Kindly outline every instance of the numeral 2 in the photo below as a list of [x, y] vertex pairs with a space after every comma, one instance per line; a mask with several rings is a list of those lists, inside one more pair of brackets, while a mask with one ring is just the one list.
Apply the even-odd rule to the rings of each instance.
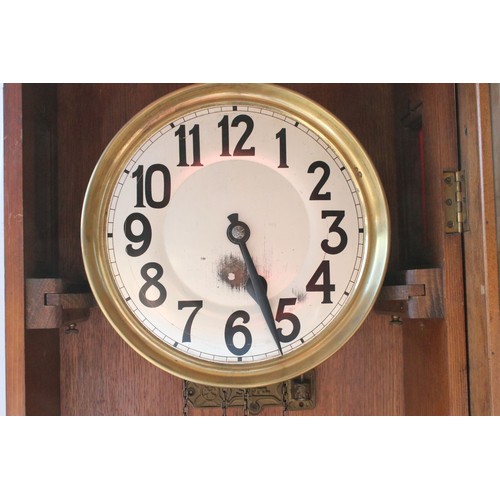
[[330, 174], [330, 168], [328, 164], [322, 161], [315, 161], [310, 165], [308, 169], [308, 173], [314, 173], [318, 168], [324, 171], [319, 181], [313, 190], [310, 196], [310, 200], [314, 200], [318, 201], [325, 200], [331, 200], [331, 193], [328, 191], [321, 193], [321, 190], [325, 185], [329, 178]]

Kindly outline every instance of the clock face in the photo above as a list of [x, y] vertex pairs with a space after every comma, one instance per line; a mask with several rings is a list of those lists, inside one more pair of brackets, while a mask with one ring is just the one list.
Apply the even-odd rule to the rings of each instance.
[[[259, 97], [241, 97], [235, 92], [223, 98], [197, 99], [182, 111], [165, 111], [165, 106], [140, 118], [141, 136], [107, 161], [105, 153], [96, 171], [107, 169], [105, 187], [93, 178], [88, 192], [100, 198], [99, 208], [106, 221], [97, 228], [83, 219], [84, 241], [98, 236], [98, 266], [107, 276], [104, 286], [113, 290], [110, 296], [99, 283], [94, 289], [102, 308], [119, 332], [142, 354], [161, 367], [185, 377], [221, 385], [252, 385], [285, 375], [291, 372], [282, 368], [291, 365], [297, 373], [329, 355], [348, 339], [368, 311], [384, 270], [387, 252], [383, 247], [375, 284], [366, 277], [372, 268], [375, 229], [369, 212], [371, 191], [381, 187], [373, 182], [374, 170], [360, 161], [351, 161], [341, 140], [338, 145], [308, 118]], [[386, 213], [378, 209], [379, 227], [387, 238]], [[210, 86], [198, 88], [195, 97], [210, 95]], [[128, 134], [122, 130], [115, 141], [126, 141]], [[94, 273], [87, 256], [87, 269]]]

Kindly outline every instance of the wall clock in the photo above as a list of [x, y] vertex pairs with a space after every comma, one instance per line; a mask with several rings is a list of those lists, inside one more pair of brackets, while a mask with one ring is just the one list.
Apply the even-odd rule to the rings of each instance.
[[116, 135], [101, 156], [90, 181], [83, 206], [81, 235], [85, 268], [96, 299], [110, 323], [130, 346], [158, 367], [187, 380], [225, 387], [253, 387], [279, 382], [307, 371], [332, 355], [355, 333], [372, 307], [383, 280], [388, 257], [389, 219], [385, 195], [374, 166], [355, 137], [336, 117], [304, 96], [277, 86], [264, 84], [203, 84], [186, 87], [156, 101], [133, 117]]

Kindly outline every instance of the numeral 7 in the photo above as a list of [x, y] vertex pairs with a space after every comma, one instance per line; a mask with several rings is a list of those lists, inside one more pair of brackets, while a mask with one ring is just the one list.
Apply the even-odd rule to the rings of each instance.
[[181, 310], [185, 308], [194, 308], [187, 321], [185, 325], [183, 333], [182, 342], [191, 342], [191, 330], [194, 318], [199, 311], [203, 306], [203, 301], [199, 300], [195, 300], [191, 301], [178, 301], [178, 310]]

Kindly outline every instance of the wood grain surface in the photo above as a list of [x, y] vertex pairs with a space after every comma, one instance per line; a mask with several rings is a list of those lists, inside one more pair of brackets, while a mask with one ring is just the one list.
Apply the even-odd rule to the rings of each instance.
[[[392, 223], [391, 252], [386, 284], [400, 284], [401, 270], [417, 268], [438, 268], [442, 270], [444, 319], [405, 320], [402, 327], [391, 325], [390, 316], [371, 313], [360, 329], [343, 348], [317, 368], [317, 404], [314, 410], [292, 413], [298, 415], [409, 415], [468, 414], [464, 298], [461, 236], [443, 234], [441, 171], [458, 168], [458, 155], [454, 85], [330, 84], [284, 84], [287, 87], [305, 94], [331, 111], [357, 136], [376, 166], [387, 195]], [[17, 333], [9, 336], [11, 344], [10, 369], [11, 412], [26, 413], [23, 362], [33, 363], [33, 357], [47, 349], [44, 360], [31, 371], [39, 378], [29, 377], [28, 399], [33, 402], [30, 412], [50, 414], [56, 407], [62, 415], [181, 415], [183, 410], [182, 381], [153, 366], [127, 346], [97, 308], [92, 309], [90, 319], [78, 325], [79, 334], [67, 335], [63, 330], [36, 336], [24, 359], [21, 320], [24, 306], [10, 301], [10, 325]], [[57, 277], [73, 283], [86, 283], [80, 247], [80, 217], [86, 186], [101, 154], [114, 135], [132, 116], [154, 100], [184, 84], [58, 84], [36, 98], [50, 107], [44, 140], [54, 142], [44, 150], [47, 157], [55, 148], [55, 170], [47, 164], [42, 169], [56, 174], [46, 191], [45, 214], [52, 222], [45, 226], [57, 248], [46, 246], [43, 259], [35, 262], [32, 247], [25, 249], [31, 272], [38, 277], [56, 267]], [[9, 198], [9, 214], [15, 214], [24, 207], [12, 194], [22, 192], [22, 157], [14, 137], [10, 143], [11, 164], [18, 166], [17, 177], [8, 181], [14, 189]], [[19, 134], [23, 128], [16, 113], [21, 104], [22, 87], [13, 87], [9, 89], [12, 130]], [[221, 415], [221, 409], [204, 410], [189, 408], [189, 415]], [[52, 403], [43, 408], [38, 395], [52, 393]], [[263, 415], [282, 415], [282, 407], [265, 408]], [[242, 408], [228, 409], [228, 415], [242, 415]], [[22, 249], [22, 231], [12, 248]], [[419, 251], [414, 251], [412, 241], [423, 241]], [[22, 228], [22, 220], [13, 226], [14, 234]], [[22, 278], [18, 280], [16, 298], [23, 285]], [[417, 167], [419, 175], [404, 175], [405, 168], [410, 174]], [[31, 209], [44, 202], [39, 197]], [[44, 381], [44, 367], [51, 366]], [[412, 127], [408, 126], [408, 112], [411, 116]], [[36, 234], [36, 223], [29, 232]]]
[[22, 257], [24, 252], [23, 223], [24, 212], [23, 207], [23, 163], [22, 88], [21, 84], [9, 84], [4, 86], [4, 97], [5, 101], [4, 110], [4, 160], [5, 164], [4, 179], [5, 254], [5, 282], [6, 286], [5, 299], [6, 381], [6, 414], [11, 415], [24, 415], [26, 410], [25, 389], [24, 326], [24, 262]]
[[[416, 166], [413, 160], [409, 165], [405, 165], [405, 151], [400, 151], [401, 167], [420, 169], [421, 210], [418, 214], [422, 241], [418, 254], [408, 249], [404, 254], [411, 255], [411, 261], [402, 264], [426, 268], [438, 268], [442, 269], [444, 320], [433, 319], [409, 321], [404, 323], [404, 343], [405, 413], [412, 415], [468, 415], [466, 338], [465, 333], [465, 306], [463, 276], [462, 239], [460, 234], [444, 234], [444, 222], [442, 172], [459, 168], [457, 143], [455, 85], [441, 84], [398, 85], [397, 112], [400, 123], [400, 134], [405, 134], [404, 128], [408, 126], [407, 117], [409, 111], [416, 110], [420, 117], [421, 136], [420, 159]], [[413, 225], [413, 213], [406, 211], [406, 217], [402, 222], [407, 228]], [[400, 195], [405, 197], [411, 186], [402, 184]], [[403, 197], [399, 206], [405, 206]]]
[[500, 314], [495, 203], [492, 136], [492, 127], [490, 115], [490, 98], [489, 85], [460, 84], [458, 88], [459, 108], [459, 134], [462, 170], [464, 170], [467, 184], [467, 207], [469, 223], [469, 230], [464, 233], [466, 281], [470, 393], [471, 415], [500, 415], [500, 357], [495, 353], [500, 353]]
[[[26, 279], [33, 278], [57, 277], [59, 260], [58, 251], [58, 236], [57, 135], [56, 124], [57, 108], [55, 84], [22, 84], [23, 104], [23, 197], [24, 223], [23, 232], [25, 249], [24, 256], [25, 295], [26, 293]], [[25, 357], [26, 415], [58, 415], [60, 411], [60, 403], [59, 329], [25, 329]], [[25, 327], [29, 327], [25, 310]]]
[[[63, 414], [144, 414], [181, 415], [183, 401], [181, 381], [152, 366], [132, 351], [110, 327], [99, 311], [95, 311], [90, 321], [81, 325], [78, 336], [61, 336], [61, 393]], [[79, 219], [86, 185], [97, 160], [107, 144], [122, 125], [145, 105], [173, 90], [180, 85], [60, 85], [58, 89], [58, 116], [59, 198], [60, 272], [67, 280], [85, 280], [79, 245]], [[318, 405], [312, 414], [404, 414], [403, 395], [402, 335], [389, 326], [387, 318], [373, 316], [341, 351], [318, 369]], [[393, 96], [391, 86], [383, 85], [285, 85], [305, 94], [336, 113], [357, 135], [377, 165], [389, 196], [396, 197], [396, 186], [393, 180], [396, 163], [393, 129]], [[219, 409], [204, 410], [190, 409], [190, 414], [220, 415]], [[282, 414], [282, 408], [267, 408], [263, 414]], [[230, 409], [228, 414], [241, 414], [243, 409]], [[373, 123], [378, 123], [375, 135]]]

